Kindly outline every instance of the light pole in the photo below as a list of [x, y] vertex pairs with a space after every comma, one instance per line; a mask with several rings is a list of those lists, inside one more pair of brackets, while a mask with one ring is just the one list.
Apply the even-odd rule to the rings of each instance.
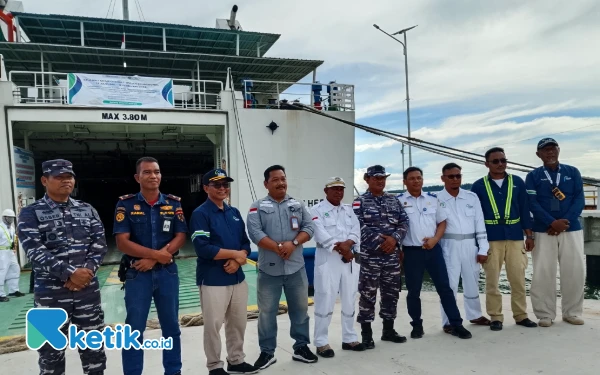
[[[407, 41], [406, 32], [418, 26], [418, 25], [413, 26], [409, 28], [404, 29], [392, 34], [390, 34], [380, 28], [377, 24], [372, 25], [378, 30], [382, 32], [398, 42], [403, 45], [403, 50], [405, 58], [405, 65], [406, 87], [406, 93], [407, 115], [408, 138], [411, 139], [410, 120], [409, 90], [408, 77], [407, 49]], [[409, 166], [412, 166], [412, 156], [410, 143], [408, 147], [409, 159]], [[400, 41], [392, 35], [397, 35], [400, 34], [404, 34], [404, 42]]]

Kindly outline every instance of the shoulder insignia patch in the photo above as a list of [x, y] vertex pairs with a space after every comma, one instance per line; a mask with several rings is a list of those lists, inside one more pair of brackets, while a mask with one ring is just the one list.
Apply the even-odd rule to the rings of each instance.
[[427, 195], [434, 197], [438, 198], [437, 197], [437, 195], [436, 194], [432, 192], [428, 192]]
[[129, 194], [125, 195], [119, 197], [120, 200], [124, 200], [129, 199], [135, 196], [137, 194]]
[[175, 200], [179, 202], [181, 201], [181, 198], [173, 195], [171, 194], [167, 194], [167, 197], [171, 199]]

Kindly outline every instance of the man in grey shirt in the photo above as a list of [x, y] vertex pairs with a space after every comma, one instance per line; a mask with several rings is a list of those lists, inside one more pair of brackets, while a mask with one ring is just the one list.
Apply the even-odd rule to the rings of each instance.
[[308, 242], [314, 234], [314, 227], [311, 216], [302, 202], [294, 199], [287, 194], [287, 184], [285, 170], [282, 166], [274, 165], [264, 171], [264, 186], [269, 192], [266, 197], [255, 202], [251, 205], [246, 221], [250, 240], [259, 247], [257, 290], [257, 300], [259, 311], [258, 324], [259, 344], [261, 353], [254, 366], [263, 370], [277, 361], [274, 355], [277, 336], [277, 315], [282, 288], [285, 293], [291, 325], [290, 334], [295, 341], [293, 360], [309, 363], [317, 362], [318, 358], [307, 346], [310, 342], [309, 333], [308, 298], [308, 281], [304, 261], [302, 244]]

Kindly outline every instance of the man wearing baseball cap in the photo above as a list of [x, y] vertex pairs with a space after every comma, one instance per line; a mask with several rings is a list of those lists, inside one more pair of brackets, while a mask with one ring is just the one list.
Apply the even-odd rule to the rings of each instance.
[[397, 343], [406, 342], [406, 337], [399, 335], [394, 329], [394, 322], [397, 315], [397, 305], [401, 284], [400, 255], [400, 247], [407, 233], [409, 222], [408, 216], [395, 196], [384, 192], [388, 175], [382, 165], [374, 165], [367, 169], [365, 179], [369, 188], [367, 192], [356, 199], [353, 203], [353, 208], [361, 226], [360, 252], [359, 301], [359, 311], [357, 320], [361, 325], [362, 342], [367, 349], [372, 349], [376, 346], [373, 340], [371, 323], [375, 320], [375, 308], [377, 289], [380, 288], [381, 302], [381, 307], [379, 315], [383, 321], [382, 340]]
[[[69, 322], [82, 331], [103, 330], [104, 324], [99, 283], [96, 274], [107, 251], [104, 227], [96, 210], [90, 204], [70, 198], [75, 182], [75, 175], [72, 164], [69, 160], [58, 159], [44, 162], [42, 166], [43, 173], [41, 181], [47, 191], [42, 198], [21, 209], [18, 219], [17, 233], [24, 250], [31, 261], [35, 276], [34, 303], [36, 308], [61, 308], [67, 311]], [[65, 354], [47, 343], [38, 350], [40, 373], [65, 374]], [[80, 356], [84, 373], [97, 375], [102, 374], [106, 367], [106, 359], [104, 347], [97, 350], [87, 349], [80, 352]], [[68, 324], [64, 324], [64, 333], [67, 333]]]
[[582, 178], [578, 168], [558, 162], [560, 149], [555, 139], [543, 138], [538, 142], [536, 155], [542, 160], [543, 166], [533, 170], [526, 176], [526, 187], [534, 220], [533, 226], [536, 248], [532, 253], [533, 265], [533, 275], [530, 292], [533, 309], [541, 327], [550, 327], [556, 316], [556, 282], [557, 264], [560, 268], [560, 279], [562, 302], [562, 320], [575, 325], [585, 324], [582, 318], [583, 308], [585, 274], [583, 233], [579, 218], [584, 208], [585, 202]]
[[[250, 243], [245, 230], [245, 225], [239, 210], [225, 203], [230, 191], [230, 183], [234, 181], [223, 169], [214, 169], [204, 174], [202, 181], [204, 190], [209, 198], [193, 212], [190, 221], [191, 238], [197, 255], [197, 263], [196, 282], [199, 288], [201, 305], [204, 322], [204, 349], [207, 360], [207, 367], [210, 375], [225, 375], [229, 373], [242, 374], [252, 374], [258, 372], [258, 369], [244, 361], [245, 356], [243, 348], [247, 317], [248, 286], [242, 268], [251, 252]], [[228, 371], [223, 370], [224, 364], [221, 360], [221, 340], [220, 331], [224, 321], [226, 334]]]
[[355, 311], [355, 298], [358, 286], [359, 265], [355, 262], [353, 248], [358, 250], [360, 246], [360, 224], [350, 205], [341, 203], [344, 197], [345, 181], [340, 177], [330, 177], [324, 185], [325, 199], [318, 204], [312, 207], [312, 219], [315, 226], [315, 239], [317, 243], [314, 272], [314, 292], [315, 317], [314, 338], [317, 354], [325, 358], [330, 358], [334, 356], [334, 352], [328, 342], [328, 331], [338, 293], [341, 297], [342, 335], [342, 350], [362, 351], [366, 349], [364, 345], [358, 341], [357, 334], [353, 326]]

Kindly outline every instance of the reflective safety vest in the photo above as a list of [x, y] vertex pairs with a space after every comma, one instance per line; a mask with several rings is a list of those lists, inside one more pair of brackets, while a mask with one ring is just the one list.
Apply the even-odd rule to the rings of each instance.
[[12, 240], [9, 233], [3, 225], [0, 225], [0, 229], [1, 227], [6, 237], [9, 244], [8, 246], [0, 246], [0, 250], [11, 250], [12, 248]]
[[484, 183], [492, 208], [494, 216], [494, 220], [485, 220], [485, 224], [493, 225], [504, 224], [508, 225], [512, 224], [516, 224], [520, 222], [520, 218], [510, 220], [510, 213], [513, 194], [513, 176], [509, 174], [507, 179], [508, 181], [508, 189], [506, 202], [505, 209], [505, 214], [503, 219], [501, 219], [495, 199], [490, 185], [489, 176], [486, 175], [484, 178]]

